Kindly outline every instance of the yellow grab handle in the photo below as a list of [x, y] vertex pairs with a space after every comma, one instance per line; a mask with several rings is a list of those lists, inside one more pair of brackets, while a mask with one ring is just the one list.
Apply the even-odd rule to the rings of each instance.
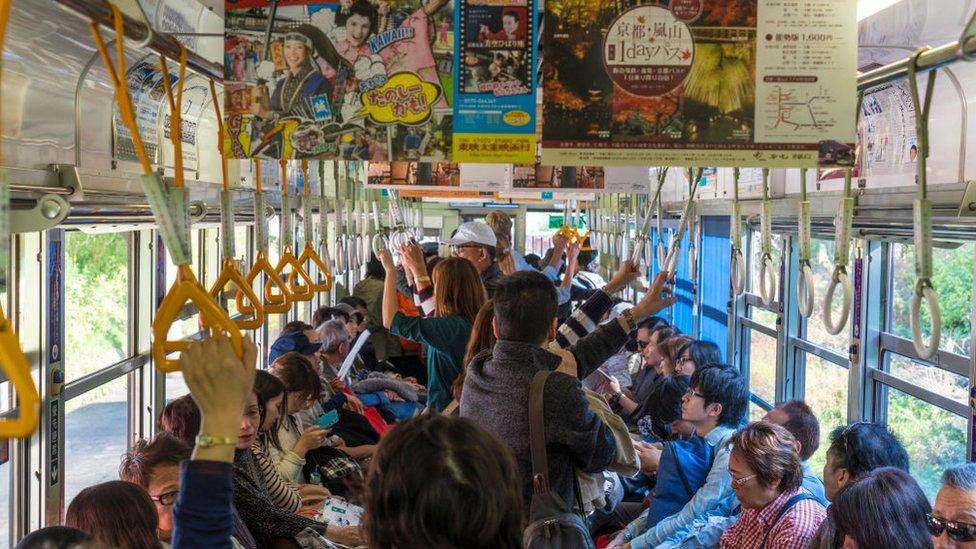
[[[219, 275], [210, 290], [210, 295], [216, 300], [227, 284], [232, 283], [238, 288], [235, 297], [238, 311], [252, 316], [250, 318], [231, 319], [240, 329], [249, 330], [260, 328], [264, 321], [264, 308], [261, 301], [239, 271], [233, 258], [225, 258]], [[244, 313], [245, 308], [249, 311]]]
[[168, 353], [185, 351], [190, 346], [190, 341], [171, 341], [167, 339], [170, 328], [188, 301], [195, 305], [200, 314], [200, 323], [203, 328], [226, 332], [237, 355], [243, 359], [243, 340], [239, 329], [229, 317], [199, 283], [187, 265], [180, 265], [176, 280], [157, 310], [152, 326], [153, 341], [152, 354], [156, 367], [165, 372], [180, 371], [180, 361], [167, 359]]
[[[314, 295], [314, 282], [305, 271], [294, 254], [290, 246], [284, 246], [278, 263], [275, 268], [279, 275], [283, 274], [286, 267], [291, 267], [290, 271], [285, 279], [293, 301], [310, 301]], [[268, 282], [265, 283], [267, 288]]]
[[30, 365], [22, 350], [17, 336], [0, 307], [0, 370], [5, 373], [12, 384], [17, 399], [18, 415], [16, 419], [10, 419], [0, 420], [0, 438], [25, 438], [31, 435], [37, 427], [39, 414], [40, 400], [39, 394], [30, 372]]
[[322, 275], [323, 279], [323, 283], [317, 283], [313, 281], [312, 286], [314, 291], [321, 292], [327, 292], [331, 290], [333, 285], [333, 276], [329, 268], [316, 251], [310, 241], [306, 240], [302, 253], [298, 259], [299, 264], [304, 265], [310, 261], [318, 268]]
[[[264, 286], [264, 314], [271, 314], [288, 313], [292, 297], [287, 287], [273, 267], [267, 260], [267, 252], [262, 250], [258, 252], [252, 268], [245, 279], [246, 285], [253, 287], [254, 280], [263, 272], [268, 278]], [[240, 309], [247, 314], [252, 314], [255, 310], [246, 306]], [[278, 289], [278, 294], [274, 293], [274, 288]]]

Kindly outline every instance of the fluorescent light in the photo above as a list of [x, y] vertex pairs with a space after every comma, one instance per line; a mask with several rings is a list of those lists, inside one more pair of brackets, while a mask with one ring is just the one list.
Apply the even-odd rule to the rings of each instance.
[[857, 20], [861, 21], [883, 10], [902, 1], [900, 0], [858, 0], [857, 5]]

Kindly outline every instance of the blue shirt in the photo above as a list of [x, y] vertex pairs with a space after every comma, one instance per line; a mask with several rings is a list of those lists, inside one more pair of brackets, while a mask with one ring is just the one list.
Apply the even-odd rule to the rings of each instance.
[[232, 547], [231, 537], [234, 531], [233, 494], [232, 467], [230, 463], [198, 460], [186, 460], [181, 463], [180, 482], [180, 490], [173, 508], [173, 524], [172, 549], [208, 548], [228, 549]]
[[731, 486], [731, 476], [728, 470], [730, 449], [727, 443], [736, 430], [732, 428], [719, 425], [703, 438], [716, 449], [714, 462], [706, 478], [705, 483], [679, 512], [661, 521], [652, 528], [648, 529], [646, 524], [647, 510], [627, 526], [625, 536], [630, 542], [633, 549], [643, 549], [657, 546], [672, 538], [689, 530], [697, 519], [706, 519], [710, 516], [731, 516], [738, 503]]
[[528, 263], [521, 254], [514, 250], [510, 250], [510, 254], [513, 259], [515, 265], [516, 271], [525, 271], [529, 270], [541, 272], [555, 284], [558, 300], [558, 304], [561, 305], [569, 301], [571, 295], [570, 288], [564, 288], [559, 282], [559, 277], [558, 268], [548, 265], [540, 271]]

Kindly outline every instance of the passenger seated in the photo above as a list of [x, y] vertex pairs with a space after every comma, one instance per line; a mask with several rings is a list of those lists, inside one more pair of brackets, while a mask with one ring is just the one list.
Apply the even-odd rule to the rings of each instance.
[[83, 531], [104, 547], [134, 549], [160, 549], [162, 545], [157, 537], [158, 517], [152, 501], [145, 489], [133, 483], [124, 481], [110, 481], [86, 488], [77, 494], [69, 505], [65, 515], [65, 525]]
[[660, 369], [663, 375], [668, 376], [675, 375], [676, 366], [681, 352], [686, 346], [694, 341], [691, 337], [681, 334], [679, 334], [669, 338], [658, 345], [658, 350], [662, 358], [660, 365]]
[[693, 340], [685, 345], [678, 353], [678, 357], [674, 365], [676, 375], [692, 375], [696, 369], [712, 363], [721, 363], [722, 359], [721, 352], [715, 343], [707, 340]]
[[830, 517], [837, 527], [836, 546], [846, 549], [890, 548], [907, 549], [930, 549], [934, 546], [927, 525], [927, 516], [932, 509], [925, 495], [913, 477], [903, 470], [889, 467], [882, 467], [866, 473], [840, 491], [829, 510]]
[[941, 486], [936, 496], [933, 510], [928, 519], [928, 525], [935, 549], [971, 549], [976, 547], [976, 463], [966, 463], [951, 467], [943, 473]]
[[158, 537], [160, 541], [171, 543], [172, 529], [172, 507], [179, 493], [180, 482], [180, 463], [190, 458], [191, 448], [172, 435], [162, 431], [151, 440], [138, 440], [123, 458], [119, 470], [119, 479], [139, 485], [145, 489], [154, 503], [158, 518]]
[[[830, 434], [830, 445], [827, 451], [823, 473], [825, 496], [832, 503], [842, 489], [870, 471], [883, 467], [894, 467], [909, 473], [909, 458], [905, 449], [899, 441], [886, 426], [878, 423], [859, 422], [837, 428]], [[833, 549], [835, 545], [835, 527], [832, 514], [828, 513], [827, 519], [822, 524], [813, 541], [810, 545], [810, 549]]]
[[735, 434], [731, 440], [732, 449], [728, 467], [732, 478], [731, 483], [742, 509], [738, 521], [721, 536], [721, 548], [726, 549], [783, 549], [806, 546], [813, 536], [826, 515], [824, 506], [810, 493], [801, 486], [803, 472], [796, 439], [784, 427], [761, 421], [752, 423]]
[[172, 400], [165, 406], [161, 415], [159, 427], [161, 431], [169, 433], [181, 441], [187, 446], [192, 448], [199, 433], [201, 421], [200, 410], [190, 394]]
[[364, 534], [372, 548], [428, 548], [521, 549], [522, 499], [516, 466], [509, 449], [489, 432], [472, 421], [442, 414], [426, 414], [405, 421], [393, 428], [381, 443], [366, 483]]
[[639, 419], [648, 415], [648, 411], [640, 409], [649, 402], [648, 396], [655, 383], [663, 376], [662, 363], [663, 359], [659, 351], [659, 344], [678, 334], [665, 320], [652, 317], [642, 322], [637, 331], [637, 349], [642, 361], [640, 369], [632, 378], [632, 386], [628, 389], [623, 388], [617, 378], [609, 382], [608, 400], [614, 404], [623, 418], [631, 428], [637, 428]]
[[665, 297], [665, 276], [659, 276], [641, 302], [618, 320], [602, 326], [559, 355], [546, 350], [556, 335], [556, 294], [551, 282], [543, 275], [530, 271], [521, 271], [501, 279], [495, 294], [495, 333], [499, 337], [490, 356], [483, 352], [469, 364], [461, 401], [461, 415], [482, 424], [513, 450], [520, 473], [523, 501], [528, 504], [533, 494], [527, 406], [531, 382], [536, 372], [564, 367], [576, 372], [576, 378], [566, 375], [551, 375], [546, 382], [543, 398], [545, 413], [550, 491], [568, 505], [574, 500], [574, 475], [577, 468], [588, 473], [602, 473], [615, 458], [616, 443], [612, 430], [591, 410], [579, 382], [624, 345], [628, 334], [638, 322], [670, 305], [674, 300]]
[[802, 486], [815, 497], [822, 505], [826, 506], [828, 501], [825, 494], [823, 481], [815, 474], [809, 466], [808, 461], [819, 448], [820, 440], [820, 427], [816, 416], [806, 403], [800, 400], [790, 400], [775, 407], [763, 417], [763, 421], [784, 427], [788, 431], [793, 435], [797, 443], [803, 470], [803, 477]]
[[[748, 383], [737, 371], [726, 365], [709, 365], [696, 371], [691, 378], [690, 387], [683, 400], [682, 419], [694, 425], [697, 435], [702, 437], [714, 449], [715, 455], [704, 484], [680, 511], [651, 527], [647, 525], [647, 512], [630, 523], [613, 543], [636, 548], [654, 547], [666, 543], [677, 543], [685, 537], [697, 521], [707, 521], [709, 517], [728, 517], [733, 515], [737, 504], [732, 488], [728, 465], [730, 451], [727, 444], [737, 428], [744, 421], [749, 401]], [[660, 460], [661, 451], [653, 445], [641, 449], [642, 470], [652, 470]]]
[[89, 535], [78, 529], [65, 526], [49, 526], [32, 532], [20, 540], [14, 549], [100, 549]]

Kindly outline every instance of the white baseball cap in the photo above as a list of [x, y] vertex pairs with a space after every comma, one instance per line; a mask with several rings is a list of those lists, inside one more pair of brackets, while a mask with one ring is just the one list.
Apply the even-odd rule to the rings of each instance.
[[454, 235], [443, 242], [448, 245], [458, 245], [472, 243], [493, 247], [497, 245], [497, 240], [493, 231], [487, 224], [480, 222], [467, 222], [460, 225]]

